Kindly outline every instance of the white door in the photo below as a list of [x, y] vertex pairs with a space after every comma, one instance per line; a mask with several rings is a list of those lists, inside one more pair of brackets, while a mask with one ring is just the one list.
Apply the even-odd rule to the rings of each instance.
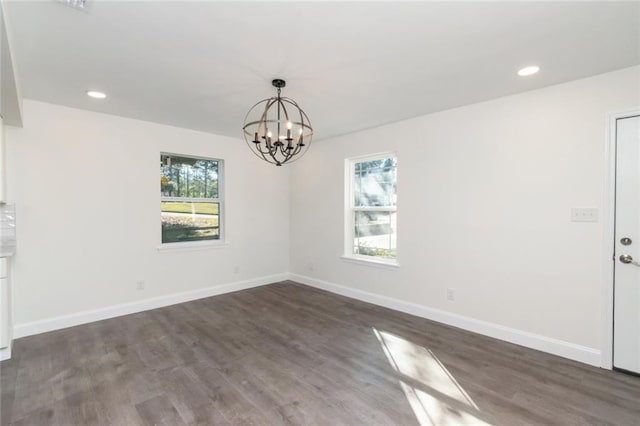
[[8, 347], [10, 343], [10, 318], [9, 311], [10, 307], [9, 300], [9, 288], [7, 268], [7, 259], [0, 257], [0, 349]]
[[640, 374], [640, 116], [617, 119], [616, 134], [616, 199], [615, 216], [614, 321], [614, 367], [631, 372]]

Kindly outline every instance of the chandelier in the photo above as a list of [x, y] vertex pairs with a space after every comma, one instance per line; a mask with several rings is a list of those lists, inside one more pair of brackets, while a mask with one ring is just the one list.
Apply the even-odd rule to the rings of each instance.
[[257, 103], [250, 109], [245, 118], [243, 130], [245, 140], [255, 155], [270, 163], [280, 166], [285, 163], [297, 160], [307, 151], [311, 143], [313, 132], [309, 118], [293, 99], [281, 96], [281, 90], [287, 83], [281, 79], [273, 79], [272, 84], [277, 90], [277, 96], [262, 100]]

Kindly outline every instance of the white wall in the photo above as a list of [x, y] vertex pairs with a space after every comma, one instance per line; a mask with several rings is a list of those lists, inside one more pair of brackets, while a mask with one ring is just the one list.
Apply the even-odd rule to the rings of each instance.
[[[276, 168], [253, 157], [242, 140], [30, 101], [24, 102], [24, 128], [7, 128], [7, 201], [17, 203], [18, 247], [14, 268], [14, 322], [18, 327], [43, 320], [181, 292], [290, 272], [359, 291], [545, 337], [599, 351], [601, 337], [603, 224], [569, 222], [570, 207], [603, 207], [606, 113], [640, 106], [640, 68], [636, 67], [535, 91], [421, 117], [314, 143], [308, 156], [290, 167]], [[158, 156], [161, 151], [222, 158], [226, 161], [227, 227], [229, 246], [213, 250], [159, 252]], [[395, 150], [399, 159], [399, 270], [387, 270], [340, 261], [343, 247], [344, 158]], [[446, 302], [446, 288], [456, 289], [456, 301]], [[137, 279], [146, 281], [145, 291], [136, 291]]]
[[[303, 161], [293, 166], [291, 178], [291, 271], [312, 278], [387, 297], [594, 349], [599, 351], [603, 303], [602, 296], [603, 224], [599, 223], [574, 223], [569, 220], [570, 207], [598, 207], [602, 213], [605, 169], [605, 129], [607, 112], [640, 106], [640, 69], [636, 67], [439, 113], [317, 142]], [[344, 158], [386, 151], [398, 152], [398, 230], [399, 270], [388, 270], [346, 263], [339, 258], [343, 250]], [[455, 288], [456, 301], [446, 301], [446, 288]]]
[[[254, 157], [242, 140], [25, 100], [24, 105], [24, 128], [7, 128], [8, 198], [17, 205], [17, 250], [14, 273], [14, 322], [18, 328], [23, 324], [144, 299], [287, 272], [289, 259], [288, 197], [289, 173], [287, 168], [277, 168]], [[210, 250], [158, 252], [160, 229], [159, 196], [159, 152], [168, 152], [225, 159], [226, 211], [226, 233], [229, 246]], [[145, 291], [136, 291], [136, 280], [146, 281]], [[233, 273], [237, 265], [241, 272]]]

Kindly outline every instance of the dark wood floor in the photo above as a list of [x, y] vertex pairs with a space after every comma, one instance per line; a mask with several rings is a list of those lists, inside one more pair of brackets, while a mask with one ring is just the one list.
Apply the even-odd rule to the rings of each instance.
[[592, 367], [289, 282], [266, 286], [16, 340], [12, 359], [1, 364], [2, 396], [2, 425], [112, 425], [255, 424], [354, 425], [358, 424], [513, 425], [580, 425], [591, 424], [640, 425], [640, 379]]

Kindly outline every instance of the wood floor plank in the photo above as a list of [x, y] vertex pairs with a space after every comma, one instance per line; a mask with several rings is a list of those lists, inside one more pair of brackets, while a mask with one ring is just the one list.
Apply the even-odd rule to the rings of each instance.
[[166, 395], [160, 395], [141, 403], [136, 404], [136, 408], [145, 425], [152, 426], [178, 426], [185, 425], [177, 410]]
[[14, 343], [13, 359], [0, 363], [2, 390], [0, 416], [2, 425], [409, 425], [417, 424], [538, 425], [595, 425], [640, 426], [640, 378], [603, 370], [291, 282], [283, 282], [20, 339]]

